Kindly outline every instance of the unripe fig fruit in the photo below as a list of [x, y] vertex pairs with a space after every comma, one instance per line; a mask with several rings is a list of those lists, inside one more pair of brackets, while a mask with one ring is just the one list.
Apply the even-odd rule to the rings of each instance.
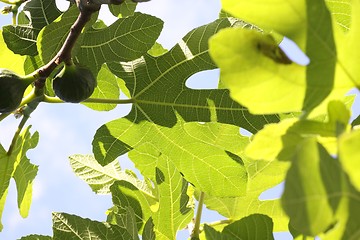
[[94, 90], [97, 85], [96, 79], [90, 70], [86, 68], [75, 65], [65, 65], [55, 77], [53, 80], [53, 88], [56, 95], [61, 99], [66, 102], [78, 103], [83, 101], [90, 97]]
[[5, 69], [0, 69], [0, 113], [8, 113], [13, 111], [18, 108], [22, 100], [24, 93], [26, 89], [31, 83], [35, 81], [34, 76], [20, 76], [13, 72], [9, 70]]

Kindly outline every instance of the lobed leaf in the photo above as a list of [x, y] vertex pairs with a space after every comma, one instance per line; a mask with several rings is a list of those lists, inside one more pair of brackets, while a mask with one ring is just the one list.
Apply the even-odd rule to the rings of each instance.
[[[146, 153], [145, 156], [153, 160], [162, 155], [169, 158], [174, 164], [178, 170], [184, 174], [187, 180], [203, 191], [213, 195], [238, 196], [243, 194], [246, 188], [247, 174], [242, 164], [227, 153], [220, 147], [215, 147], [205, 139], [200, 141], [187, 132], [185, 126], [189, 124], [198, 124], [180, 122], [175, 126], [171, 128], [162, 127], [148, 122], [143, 122], [138, 124], [134, 124], [125, 119], [119, 119], [111, 122], [105, 125], [97, 131], [97, 136], [102, 136], [97, 149], [94, 150], [97, 155], [101, 149], [108, 149], [104, 159], [100, 154], [100, 163], [106, 164], [107, 159], [112, 158], [111, 154], [118, 154], [129, 150], [129, 146], [137, 151]], [[131, 159], [136, 163], [137, 159], [143, 155], [139, 155]], [[234, 190], [231, 192], [226, 190], [230, 188]]]
[[[190, 75], [202, 70], [211, 69], [215, 67], [209, 56], [207, 42], [210, 37], [222, 28], [231, 27], [230, 19], [221, 19], [191, 31], [181, 42], [168, 52], [157, 57], [146, 55], [142, 58], [132, 62], [124, 63], [108, 63], [109, 68], [119, 77], [125, 81], [134, 102], [132, 110], [127, 117], [113, 121], [102, 126], [96, 133], [93, 143], [93, 151], [98, 162], [103, 165], [110, 163], [117, 157], [145, 143], [153, 147], [155, 156], [158, 152], [167, 156], [184, 175], [186, 179], [205, 192], [217, 195], [223, 194], [227, 195], [238, 196], [244, 193], [246, 178], [246, 173], [241, 165], [232, 158], [221, 148], [213, 148], [211, 144], [195, 139], [185, 130], [190, 124], [183, 123], [183, 121], [215, 121], [239, 125], [253, 132], [257, 131], [266, 123], [278, 121], [278, 117], [273, 115], [267, 116], [257, 116], [249, 114], [247, 110], [230, 99], [228, 91], [223, 89], [207, 90], [193, 90], [185, 87], [185, 82]], [[237, 189], [232, 192], [226, 191], [229, 187]], [[198, 169], [202, 169], [201, 173], [197, 173]], [[200, 178], [198, 174], [204, 176]], [[216, 183], [219, 180], [221, 184]]]
[[[29, 131], [30, 127], [26, 127], [20, 134], [17, 140], [10, 157], [0, 144], [0, 158], [3, 164], [0, 164], [0, 217], [1, 217], [6, 199], [11, 178], [14, 178], [17, 186], [17, 192], [18, 206], [20, 213], [21, 217], [26, 217], [28, 213], [31, 204], [32, 192], [32, 184], [37, 172], [37, 166], [31, 164], [26, 156], [27, 151], [37, 146], [39, 136], [37, 132], [32, 136]], [[0, 231], [2, 228], [1, 222], [0, 224]]]
[[193, 30], [184, 37], [178, 44], [165, 54], [155, 57], [146, 54], [141, 58], [135, 61], [126, 63], [109, 63], [108, 65], [111, 71], [126, 82], [128, 88], [135, 103], [131, 112], [127, 117], [130, 121], [139, 122], [145, 120], [164, 126], [170, 127], [176, 124], [176, 112], [186, 121], [197, 121], [208, 122], [212, 120], [224, 123], [234, 124], [243, 127], [251, 132], [255, 132], [263, 127], [264, 124], [278, 121], [278, 117], [273, 115], [268, 116], [266, 115], [256, 116], [249, 113], [247, 109], [233, 101], [229, 96], [228, 91], [224, 89], [200, 90], [189, 89], [185, 85], [186, 80], [192, 75], [198, 72], [216, 68], [208, 53], [208, 42], [209, 38], [221, 29], [232, 26], [233, 19], [219, 19], [212, 23]]
[[129, 158], [133, 160], [137, 167], [143, 174], [151, 179], [156, 184], [158, 191], [159, 208], [152, 215], [155, 233], [158, 238], [163, 239], [175, 239], [177, 231], [185, 227], [191, 220], [194, 214], [193, 209], [188, 207], [189, 197], [187, 194], [188, 183], [182, 176], [170, 159], [164, 154], [153, 155], [155, 149], [147, 144], [143, 144], [140, 148], [137, 148], [129, 153]]

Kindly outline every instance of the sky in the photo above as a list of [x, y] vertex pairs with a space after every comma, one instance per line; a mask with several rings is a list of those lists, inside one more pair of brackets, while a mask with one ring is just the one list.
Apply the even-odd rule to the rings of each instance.
[[[39, 131], [40, 135], [40, 140], [37, 148], [28, 152], [28, 156], [33, 164], [39, 165], [39, 171], [34, 183], [33, 200], [28, 218], [22, 219], [17, 210], [16, 191], [14, 182], [11, 182], [9, 193], [2, 219], [4, 229], [0, 234], [0, 239], [13, 240], [29, 234], [40, 234], [52, 236], [52, 229], [51, 212], [64, 212], [104, 222], [106, 218], [105, 211], [112, 206], [110, 195], [96, 195], [85, 182], [75, 176], [70, 166], [68, 157], [73, 154], [91, 154], [91, 142], [96, 131], [101, 125], [113, 119], [126, 115], [130, 110], [131, 105], [119, 105], [115, 110], [108, 112], [97, 112], [89, 109], [79, 104], [41, 104], [33, 114], [28, 122], [32, 125], [31, 132]], [[138, 4], [137, 11], [151, 14], [165, 20], [164, 28], [158, 40], [165, 48], [169, 49], [174, 45], [188, 32], [194, 28], [212, 21], [216, 19], [220, 10], [220, 0], [153, 0], [149, 2]], [[0, 123], [0, 142], [6, 149], [9, 144], [19, 121], [10, 116]], [[188, 80], [188, 84], [206, 79], [207, 88], [216, 87], [219, 71], [212, 71], [194, 75]], [[201, 220], [210, 222], [218, 219], [219, 215], [206, 211]], [[125, 155], [119, 158], [122, 168], [132, 168], [133, 166]], [[114, 20], [108, 12], [102, 11], [100, 16], [109, 24]], [[11, 16], [0, 15], [0, 25], [9, 24]], [[269, 196], [275, 197], [281, 193], [281, 186], [271, 192]], [[292, 239], [289, 234], [276, 235], [276, 239]], [[64, 0], [59, 0], [59, 6], [68, 3]], [[187, 234], [183, 233], [178, 238], [183, 240]]]

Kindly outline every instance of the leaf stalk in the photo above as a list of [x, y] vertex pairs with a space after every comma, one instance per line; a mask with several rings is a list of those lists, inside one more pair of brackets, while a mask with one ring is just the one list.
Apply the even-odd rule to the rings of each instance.
[[205, 197], [205, 193], [204, 192], [200, 192], [198, 203], [197, 211], [196, 213], [194, 229], [193, 230], [190, 237], [191, 237], [191, 240], [197, 240], [201, 238], [199, 238], [200, 232], [200, 226], [201, 218], [204, 202]]

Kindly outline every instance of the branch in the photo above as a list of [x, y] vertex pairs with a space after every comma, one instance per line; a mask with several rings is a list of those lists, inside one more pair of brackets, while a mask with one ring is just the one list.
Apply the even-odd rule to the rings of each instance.
[[54, 58], [44, 66], [37, 70], [40, 77], [36, 84], [36, 87], [42, 88], [44, 85], [46, 79], [54, 70], [61, 62], [69, 63], [71, 60], [71, 52], [77, 40], [80, 35], [83, 28], [86, 24], [91, 18], [92, 12], [82, 10], [79, 15], [77, 19], [72, 26], [68, 35], [62, 47]]

